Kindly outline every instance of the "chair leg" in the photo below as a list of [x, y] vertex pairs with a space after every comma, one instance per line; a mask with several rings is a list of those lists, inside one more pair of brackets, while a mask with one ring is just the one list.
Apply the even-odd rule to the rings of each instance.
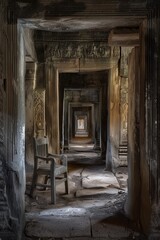
[[34, 190], [35, 190], [38, 176], [36, 172], [35, 173], [34, 171], [33, 176], [30, 192], [30, 196], [33, 197]]
[[[48, 180], [48, 176], [47, 174], [44, 178], [44, 184], [47, 185]], [[46, 190], [46, 186], [45, 185], [44, 190]]]
[[67, 171], [64, 175], [65, 179], [66, 177], [65, 186], [65, 191], [68, 195], [69, 193], [69, 188], [68, 177], [68, 173]]
[[56, 204], [56, 183], [54, 171], [52, 171], [51, 174], [51, 204]]

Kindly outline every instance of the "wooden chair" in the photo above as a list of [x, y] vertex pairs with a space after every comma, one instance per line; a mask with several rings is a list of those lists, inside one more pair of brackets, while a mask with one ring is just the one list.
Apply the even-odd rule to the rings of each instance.
[[[69, 193], [68, 178], [68, 177], [67, 156], [63, 154], [60, 155], [56, 154], [52, 154], [48, 153], [48, 138], [46, 137], [41, 137], [37, 138], [34, 138], [34, 167], [32, 183], [30, 191], [30, 195], [33, 197], [34, 190], [36, 189], [36, 186], [41, 186], [45, 188], [47, 187], [51, 187], [51, 202], [52, 204], [56, 204], [56, 184], [58, 183], [65, 182], [65, 190], [67, 194]], [[38, 183], [38, 177], [39, 175], [43, 175], [45, 176], [45, 180], [43, 184]], [[50, 184], [46, 183], [48, 182], [48, 178], [50, 178]]]

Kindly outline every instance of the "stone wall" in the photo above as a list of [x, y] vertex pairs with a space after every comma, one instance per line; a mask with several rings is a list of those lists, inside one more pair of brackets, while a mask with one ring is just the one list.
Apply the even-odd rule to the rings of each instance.
[[[160, 178], [160, 167], [159, 163], [160, 157], [160, 80], [160, 70], [159, 65], [160, 61], [160, 57], [159, 53], [160, 49], [160, 31], [159, 27], [160, 21], [160, 8], [159, 1], [155, 1], [151, 0], [149, 5], [150, 9], [150, 13], [146, 25], [144, 25], [142, 35], [146, 40], [146, 49], [150, 49], [150, 51], [147, 51], [145, 55], [146, 57], [146, 64], [144, 69], [144, 73], [146, 77], [147, 81], [146, 80], [147, 92], [146, 91], [147, 104], [145, 109], [147, 118], [146, 125], [146, 139], [145, 143], [146, 145], [146, 149], [143, 147], [146, 151], [146, 157], [144, 162], [143, 160], [143, 164], [145, 168], [145, 171], [143, 175], [143, 184], [144, 188], [143, 192], [145, 195], [149, 192], [150, 199], [147, 200], [151, 203], [150, 213], [151, 211], [151, 222], [150, 231], [151, 235], [149, 239], [156, 240], [160, 238], [160, 184], [159, 186]], [[144, 217], [144, 208], [142, 214], [142, 215], [145, 225], [147, 224]], [[149, 187], [147, 187], [146, 182], [147, 176], [149, 176], [148, 183]], [[147, 201], [144, 206], [149, 205]], [[143, 199], [141, 203], [144, 203]]]
[[[24, 96], [22, 91], [23, 79], [24, 75], [20, 77], [20, 72], [17, 72], [17, 54], [18, 50], [17, 46], [18, 40], [17, 22], [12, 11], [7, 8], [7, 1], [0, 0], [0, 76], [0, 210], [0, 239], [14, 239], [16, 240], [21, 239], [21, 235], [23, 226], [24, 202], [24, 193], [25, 189], [24, 182], [24, 130]], [[23, 61], [24, 63], [23, 54], [23, 47], [20, 52], [21, 58], [20, 70], [22, 74], [24, 68]], [[20, 90], [22, 94], [19, 94]]]

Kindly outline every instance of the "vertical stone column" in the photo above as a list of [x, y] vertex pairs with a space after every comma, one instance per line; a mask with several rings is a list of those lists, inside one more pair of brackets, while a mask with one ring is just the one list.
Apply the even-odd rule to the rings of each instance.
[[159, 1], [151, 1], [152, 3], [150, 13], [148, 17], [147, 28], [148, 29], [147, 36], [147, 40], [146, 49], [148, 49], [146, 59], [147, 73], [146, 71], [147, 81], [147, 133], [146, 131], [147, 139], [147, 143], [146, 143], [149, 169], [149, 173], [150, 181], [149, 186], [151, 206], [151, 223], [150, 230], [151, 234], [149, 239], [153, 239], [156, 240], [160, 239], [160, 54], [159, 56], [160, 48], [160, 8]]
[[120, 78], [118, 74], [118, 65], [115, 65], [110, 71], [109, 81], [108, 96], [108, 104], [109, 108], [108, 117], [108, 129], [107, 131], [108, 135], [107, 150], [106, 165], [107, 169], [112, 169], [114, 172], [114, 168], [118, 167], [119, 165], [118, 148], [119, 150], [119, 140], [120, 134], [119, 136], [120, 130], [120, 114], [119, 110], [120, 94]]
[[54, 152], [55, 153], [59, 153], [60, 151], [60, 145], [59, 126], [59, 74], [58, 69], [56, 69], [53, 65], [53, 63], [47, 63], [46, 66], [47, 75], [46, 90], [46, 107], [47, 115], [46, 113], [47, 119], [46, 127], [47, 129], [47, 134], [49, 138], [49, 147], [50, 151]]
[[139, 47], [135, 47], [132, 51], [129, 58], [129, 67], [128, 82], [129, 80], [128, 87], [128, 93], [129, 97], [128, 104], [128, 176], [129, 174], [128, 183], [128, 198], [126, 206], [126, 211], [130, 218], [137, 222], [139, 218], [140, 210], [139, 206], [140, 196], [140, 144], [139, 140], [140, 124], [140, 77], [139, 79], [140, 68]]
[[127, 135], [128, 129], [127, 125], [128, 121], [128, 77], [121, 77], [120, 98], [120, 145], [128, 146], [127, 145]]

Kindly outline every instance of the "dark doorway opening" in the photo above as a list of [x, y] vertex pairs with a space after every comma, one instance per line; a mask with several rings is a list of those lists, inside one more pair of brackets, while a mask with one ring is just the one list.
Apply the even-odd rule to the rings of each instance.
[[101, 158], [105, 158], [106, 153], [107, 141], [107, 117], [108, 107], [107, 103], [108, 75], [108, 71], [93, 71], [95, 72], [73, 73], [60, 73], [59, 78], [59, 105], [60, 109], [59, 113], [60, 125], [61, 146], [62, 152], [66, 152], [74, 150], [79, 151], [99, 151], [101, 154]]

